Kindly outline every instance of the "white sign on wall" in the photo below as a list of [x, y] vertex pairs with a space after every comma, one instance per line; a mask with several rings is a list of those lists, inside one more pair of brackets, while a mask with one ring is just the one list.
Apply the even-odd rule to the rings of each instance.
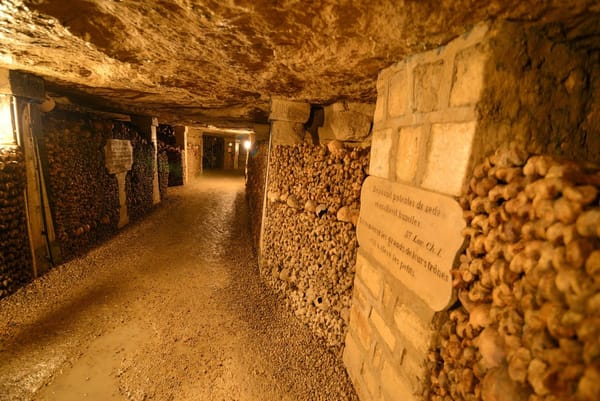
[[108, 139], [105, 146], [105, 154], [106, 168], [110, 174], [122, 173], [131, 170], [133, 159], [133, 149], [130, 140]]
[[464, 220], [461, 207], [453, 198], [400, 183], [396, 183], [370, 175], [364, 182], [361, 195], [361, 210], [357, 230], [357, 235], [361, 250], [369, 255], [406, 286], [421, 297], [433, 310], [438, 311], [447, 307], [452, 298], [452, 280], [450, 272], [455, 258], [464, 241], [461, 232], [466, 224]]

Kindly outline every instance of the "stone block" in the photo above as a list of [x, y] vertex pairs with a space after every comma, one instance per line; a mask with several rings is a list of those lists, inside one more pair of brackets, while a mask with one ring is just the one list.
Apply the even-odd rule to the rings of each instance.
[[389, 361], [385, 360], [381, 371], [381, 383], [382, 387], [385, 392], [385, 401], [417, 401], [416, 395], [414, 396], [410, 385], [399, 373]]
[[482, 46], [478, 45], [464, 50], [457, 54], [454, 63], [454, 73], [450, 101], [450, 106], [462, 106], [475, 104], [480, 98], [484, 80], [485, 67], [488, 57], [486, 53], [482, 50]]
[[343, 361], [345, 366], [348, 371], [352, 373], [352, 376], [358, 376], [362, 370], [363, 360], [363, 353], [353, 336], [351, 332], [349, 331], [346, 337], [345, 345], [343, 353]]
[[374, 111], [374, 105], [362, 103], [354, 103], [340, 102], [324, 107], [324, 119], [323, 126], [318, 128], [319, 138], [322, 141], [332, 140], [347, 141], [355, 141], [353, 142], [363, 141], [371, 133], [372, 118]]
[[365, 285], [371, 293], [372, 296], [377, 300], [379, 300], [382, 289], [382, 273], [375, 267], [365, 258], [357, 254], [357, 274], [359, 278]]
[[318, 136], [320, 141], [323, 142], [334, 140], [336, 139], [335, 135], [331, 126], [331, 123], [333, 119], [333, 111], [331, 106], [324, 106], [323, 109], [323, 122], [322, 126], [318, 127]]
[[370, 104], [360, 103], [353, 103], [339, 102], [326, 107], [325, 115], [326, 123], [330, 126], [335, 139], [342, 141], [363, 141], [371, 132], [372, 119], [374, 112], [374, 106]]
[[387, 283], [384, 283], [383, 293], [382, 298], [382, 302], [384, 310], [388, 310], [392, 311], [395, 302], [396, 296], [394, 289]]
[[369, 350], [372, 339], [372, 329], [368, 321], [361, 311], [357, 307], [352, 307], [351, 311], [350, 322], [350, 330], [354, 329], [357, 335], [357, 337], [364, 350]]
[[371, 369], [370, 370], [366, 364], [363, 367], [362, 376], [365, 383], [368, 391], [372, 399], [377, 400], [380, 394], [380, 384], [378, 378], [374, 374]]
[[434, 124], [431, 129], [431, 141], [425, 173], [421, 186], [424, 188], [454, 196], [460, 195], [463, 182], [467, 174], [467, 170], [471, 156], [472, 147], [475, 134], [476, 124], [475, 122]]
[[374, 346], [373, 352], [371, 360], [371, 366], [376, 369], [380, 369], [382, 361], [382, 356], [383, 352], [381, 344], [377, 341]]
[[425, 320], [406, 305], [398, 303], [394, 310], [394, 321], [397, 328], [404, 338], [413, 345], [415, 349], [424, 354], [427, 353], [431, 339], [432, 333], [430, 329], [430, 320]]
[[383, 122], [386, 116], [386, 112], [388, 91], [388, 85], [387, 80], [383, 80], [380, 78], [377, 84], [377, 99], [374, 112], [373, 118], [373, 122], [376, 123]]
[[442, 59], [435, 62], [417, 66], [414, 70], [414, 103], [417, 111], [422, 112], [430, 112], [438, 110], [439, 96], [440, 90], [443, 80], [444, 63]]
[[258, 142], [268, 140], [271, 127], [269, 124], [253, 124], [253, 130], [256, 136], [254, 142]]
[[359, 284], [359, 282], [355, 281], [353, 293], [353, 306], [359, 307], [365, 314], [369, 310], [370, 306], [366, 296], [364, 292], [365, 292], [364, 286]]
[[391, 118], [405, 115], [409, 112], [412, 85], [410, 85], [407, 68], [403, 68], [395, 73], [390, 82], [390, 85], [388, 97], [388, 112]]
[[371, 147], [371, 156], [370, 161], [369, 174], [375, 176], [382, 178], [389, 179], [390, 171], [390, 160], [393, 141], [392, 129], [383, 129], [374, 132]]
[[414, 180], [418, 170], [420, 157], [426, 141], [423, 126], [403, 127], [399, 132], [399, 137], [396, 154], [396, 162], [395, 166], [396, 174], [396, 179], [401, 181], [410, 182]]
[[272, 143], [274, 145], [295, 145], [303, 143], [304, 133], [304, 125], [301, 123], [275, 120], [277, 121], [272, 121], [271, 127]]
[[273, 120], [293, 122], [304, 123], [308, 121], [310, 114], [310, 104], [305, 102], [300, 102], [281, 99], [272, 99], [271, 104], [271, 110], [269, 120], [273, 121]]
[[372, 309], [369, 317], [375, 328], [389, 348], [393, 352], [395, 348], [396, 344], [396, 338], [391, 330], [381, 315], [374, 309]]
[[29, 98], [41, 103], [45, 98], [45, 84], [43, 79], [30, 74], [17, 71], [0, 68], [0, 93], [5, 94], [11, 94], [15, 96]]
[[330, 125], [325, 125], [323, 126], [318, 128], [318, 136], [321, 143], [325, 143], [324, 142], [336, 140], [332, 129]]

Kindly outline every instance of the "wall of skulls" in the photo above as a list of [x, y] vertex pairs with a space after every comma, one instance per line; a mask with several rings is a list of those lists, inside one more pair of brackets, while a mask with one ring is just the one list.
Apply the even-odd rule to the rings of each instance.
[[115, 177], [108, 174], [105, 165], [104, 147], [108, 138], [131, 140], [133, 148], [133, 166], [126, 179], [126, 193], [129, 217], [132, 221], [138, 219], [152, 209], [152, 192], [153, 144], [146, 139], [130, 124], [94, 118], [84, 114], [58, 111], [45, 115], [43, 123], [44, 134], [41, 155], [48, 167], [48, 189], [57, 238], [60, 245], [62, 259], [67, 260], [85, 252], [91, 247], [114, 235], [117, 231], [119, 215], [118, 185]]
[[169, 165], [167, 149], [167, 145], [163, 142], [159, 140], [158, 143], [158, 149], [157, 156], [159, 183], [159, 189], [161, 200], [166, 198], [167, 196], [169, 177]]
[[8, 295], [31, 280], [33, 274], [26, 222], [24, 192], [26, 183], [25, 174], [25, 165], [22, 152], [19, 147], [0, 147], [0, 298]]
[[453, 271], [454, 284], [460, 300], [443, 321], [427, 362], [430, 373], [430, 390], [423, 395], [429, 400], [529, 400], [569, 400], [586, 401], [597, 400], [600, 393], [600, 208], [599, 204], [600, 170], [597, 166], [540, 155], [530, 155], [513, 148], [497, 152], [477, 166], [461, 200], [467, 225], [465, 233], [470, 243], [460, 258], [460, 266]]
[[90, 118], [82, 114], [62, 112], [55, 112], [44, 115], [43, 123], [43, 146], [41, 146], [41, 157], [47, 161], [49, 179], [47, 183], [55, 230], [60, 247], [62, 260], [67, 260], [84, 252], [97, 243], [115, 234], [119, 218], [118, 186], [116, 178], [108, 174], [105, 168], [104, 145], [112, 130], [112, 122]]
[[369, 148], [348, 148], [337, 142], [332, 142], [328, 147], [307, 145], [291, 146], [275, 146], [272, 150], [269, 171], [268, 200], [260, 271], [269, 284], [279, 292], [298, 317], [333, 348], [341, 349], [347, 324], [352, 290], [357, 244], [355, 227], [358, 216], [361, 186], [365, 178], [369, 160]]

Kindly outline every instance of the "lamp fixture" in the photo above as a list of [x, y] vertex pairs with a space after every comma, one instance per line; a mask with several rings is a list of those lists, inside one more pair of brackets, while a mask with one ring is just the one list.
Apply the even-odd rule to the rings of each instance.
[[0, 94], [0, 146], [9, 145], [15, 145], [14, 126], [13, 122], [12, 105], [12, 95]]

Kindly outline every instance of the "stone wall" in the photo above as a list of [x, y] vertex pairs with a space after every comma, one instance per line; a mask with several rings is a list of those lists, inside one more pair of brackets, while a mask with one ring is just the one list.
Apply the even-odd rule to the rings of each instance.
[[189, 127], [188, 126], [187, 143], [187, 164], [188, 178], [192, 179], [200, 176], [203, 171], [203, 134], [201, 130]]
[[[381, 72], [377, 83], [378, 97], [374, 118], [370, 173], [390, 184], [401, 183], [454, 199], [469, 185], [473, 169], [488, 155], [512, 142], [512, 149], [522, 149], [520, 154], [539, 153], [598, 162], [599, 114], [598, 49], [581, 47], [585, 36], [585, 25], [578, 30], [568, 31], [555, 26], [537, 27], [504, 23], [497, 25], [480, 25], [441, 48], [412, 56]], [[407, 287], [406, 274], [400, 267], [418, 268], [409, 258], [393, 263], [381, 263], [361, 244], [358, 252], [350, 324], [343, 358], [361, 400], [411, 400], [424, 396], [433, 400], [481, 399], [485, 385], [476, 386], [483, 372], [474, 373], [472, 367], [484, 345], [474, 344], [464, 338], [464, 330], [470, 330], [471, 337], [480, 334], [464, 323], [469, 317], [459, 308], [450, 313], [431, 308], [421, 292]], [[576, 330], [566, 339], [551, 338], [548, 353], [531, 367], [535, 384], [523, 379], [523, 371], [515, 382], [506, 368], [499, 368], [489, 379], [484, 400], [518, 399], [515, 390], [538, 391], [531, 399], [542, 396], [559, 397], [565, 394], [551, 384], [556, 378], [574, 394], [577, 381], [585, 376], [584, 385], [589, 386], [597, 376], [597, 366], [579, 363], [594, 355], [594, 346], [572, 337]], [[547, 366], [565, 366], [563, 362], [550, 365], [547, 358], [560, 358], [571, 351], [580, 356], [568, 379], [558, 373], [541, 377], [539, 372]], [[573, 249], [583, 261], [597, 246], [596, 240], [586, 239], [584, 249]], [[559, 309], [548, 307], [541, 313], [552, 313], [551, 325], [567, 311], [563, 302]], [[493, 240], [486, 242], [481, 258], [497, 256]], [[489, 294], [504, 296], [505, 287], [487, 282]], [[493, 319], [516, 319], [514, 309], [501, 310]], [[515, 243], [529, 239], [532, 227], [525, 225], [529, 231], [516, 233]], [[536, 277], [536, 286], [552, 286], [551, 279]], [[571, 283], [578, 291], [586, 280], [578, 275]], [[505, 193], [498, 189], [488, 194], [497, 201]], [[500, 365], [510, 363], [513, 354], [500, 356]], [[547, 202], [543, 202], [545, 210], [539, 219], [551, 218]], [[557, 190], [549, 197], [561, 204], [561, 191]], [[522, 322], [510, 320], [511, 330], [518, 330]], [[554, 327], [542, 332], [542, 340], [547, 341]], [[562, 239], [553, 238], [553, 246], [566, 246]], [[520, 350], [517, 362], [523, 364], [526, 352]], [[442, 267], [449, 273], [458, 259]], [[583, 399], [596, 388], [588, 388], [579, 397]], [[435, 343], [436, 333], [442, 333], [445, 340]], [[585, 286], [587, 297], [596, 292]], [[534, 322], [541, 326], [548, 315]], [[593, 331], [598, 329], [595, 324], [585, 326]], [[493, 177], [494, 185], [505, 178]], [[467, 221], [483, 224], [472, 216]], [[544, 191], [543, 186], [534, 185], [535, 190]], [[426, 392], [432, 382], [435, 391]], [[452, 373], [439, 373], [452, 367]], [[430, 343], [434, 352], [427, 354]], [[533, 175], [531, 181], [545, 174]], [[444, 238], [446, 233], [440, 232], [438, 238]], [[378, 227], [387, 227], [383, 220]], [[502, 398], [505, 393], [515, 397]]]
[[268, 197], [260, 271], [271, 286], [277, 290], [299, 318], [330, 345], [339, 351], [345, 334], [350, 306], [356, 250], [355, 224], [358, 215], [360, 191], [367, 169], [369, 148], [346, 148], [338, 141], [328, 148], [323, 146], [301, 145], [290, 146], [278, 145], [272, 149], [269, 171]]
[[26, 183], [24, 158], [21, 150], [16, 146], [0, 146], [0, 298], [8, 295], [32, 279], [33, 274], [30, 249], [26, 221], [24, 192]]
[[[549, 26], [533, 27], [506, 23], [493, 30], [487, 44], [478, 46], [485, 50], [470, 51], [472, 61], [461, 61], [465, 65], [471, 65], [488, 52], [486, 63], [476, 68], [483, 71], [483, 81], [480, 98], [477, 105], [478, 121], [477, 131], [485, 134], [475, 136], [474, 149], [479, 152], [472, 162], [476, 163], [508, 139], [516, 142], [532, 153], [544, 153], [581, 160], [600, 162], [600, 51], [597, 44], [590, 43], [594, 31], [600, 22], [600, 17], [591, 15], [589, 20], [575, 27], [567, 28], [555, 23]], [[464, 81], [470, 78], [466, 71]]]
[[264, 200], [268, 158], [269, 145], [268, 141], [256, 142], [250, 151], [250, 155], [248, 159], [246, 182], [246, 190], [251, 218], [253, 241], [256, 250], [260, 250], [260, 239], [262, 223], [263, 207]]

